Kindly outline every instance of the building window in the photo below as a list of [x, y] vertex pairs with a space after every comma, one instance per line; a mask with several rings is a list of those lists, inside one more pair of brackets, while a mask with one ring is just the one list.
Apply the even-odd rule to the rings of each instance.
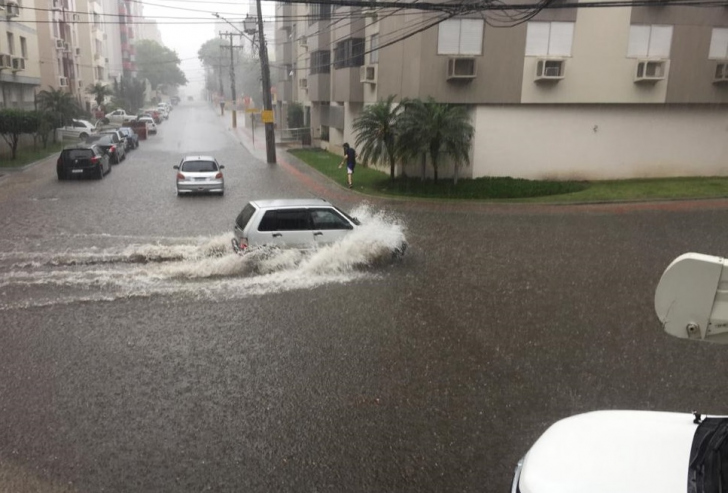
[[364, 65], [364, 60], [365, 42], [364, 38], [351, 38], [336, 44], [334, 59], [334, 67], [338, 69], [339, 68], [356, 67]]
[[669, 58], [670, 54], [673, 26], [647, 25], [631, 25], [630, 32], [627, 57], [636, 58]]
[[438, 29], [438, 54], [443, 55], [482, 55], [484, 21], [481, 19], [450, 19], [440, 23]]
[[526, 56], [571, 56], [573, 40], [574, 22], [529, 22], [527, 26], [526, 47]]
[[309, 6], [310, 11], [309, 24], [312, 24], [320, 20], [326, 20], [331, 18], [331, 4], [314, 4]]
[[330, 73], [330, 51], [317, 51], [312, 53], [310, 61], [311, 65], [310, 73], [313, 75], [318, 74]]
[[373, 63], [378, 63], [378, 57], [379, 53], [378, 48], [378, 42], [379, 34], [373, 34], [370, 38], [370, 63], [375, 64]]
[[20, 43], [21, 55], [22, 57], [27, 59], [27, 42], [25, 37], [20, 37]]
[[728, 59], [728, 28], [713, 28], [709, 53], [709, 59]]
[[15, 53], [14, 38], [13, 33], [8, 32], [7, 35], [7, 40], [8, 50], [10, 55], [14, 55]]

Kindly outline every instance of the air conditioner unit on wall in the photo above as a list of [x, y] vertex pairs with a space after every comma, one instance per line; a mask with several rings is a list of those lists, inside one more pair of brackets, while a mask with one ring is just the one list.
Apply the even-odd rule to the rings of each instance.
[[360, 82], [363, 83], [376, 84], [377, 78], [377, 65], [364, 65], [360, 67]]
[[20, 8], [18, 3], [14, 2], [7, 2], [6, 7], [5, 5], [6, 15], [7, 18], [18, 17], [19, 15], [19, 10]]
[[13, 57], [12, 60], [12, 71], [16, 72], [19, 71], [25, 70], [25, 59], [21, 57]]
[[301, 78], [299, 79], [298, 80], [299, 84], [299, 88], [304, 89], [308, 89], [307, 78]]
[[59, 77], [59, 86], [62, 87], [67, 87], [68, 85], [68, 79], [65, 77]]
[[559, 59], [537, 59], [535, 81], [557, 81], [563, 79], [565, 74], [565, 60]]
[[456, 57], [458, 58], [448, 58], [447, 75], [447, 80], [463, 80], [467, 81], [476, 78], [476, 62], [475, 58]]
[[0, 69], [7, 69], [12, 68], [12, 58], [10, 54], [0, 53]]
[[666, 73], [666, 67], [667, 65], [665, 60], [638, 60], [637, 62], [634, 81], [636, 83], [653, 83], [665, 79]]
[[713, 84], [721, 84], [728, 83], [728, 61], [723, 61], [725, 62], [720, 62], [716, 64], [716, 68], [714, 73], [714, 77]]

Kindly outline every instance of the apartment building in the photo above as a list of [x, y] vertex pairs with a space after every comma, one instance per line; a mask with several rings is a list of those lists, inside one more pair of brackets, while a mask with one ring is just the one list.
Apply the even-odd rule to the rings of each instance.
[[325, 5], [279, 5], [277, 10], [278, 32], [291, 42], [279, 46], [279, 60], [286, 65], [277, 88], [279, 121], [284, 123], [288, 102], [303, 103], [314, 136], [323, 146], [338, 150], [344, 141], [353, 142], [352, 124], [365, 105], [393, 94], [399, 98], [431, 97], [440, 102], [468, 105], [476, 133], [471, 153], [472, 165], [463, 171], [473, 177], [488, 176], [594, 179], [686, 175], [728, 175], [728, 7], [671, 6], [656, 2], [654, 6], [636, 7], [554, 9], [541, 12], [529, 22], [505, 29], [488, 26], [480, 14], [450, 19], [409, 38], [373, 52], [365, 53], [435, 20], [435, 14], [418, 11], [363, 10]]
[[0, 0], [0, 108], [35, 109], [35, 93], [39, 86], [41, 81], [38, 38], [35, 9], [35, 0], [25, 0], [21, 3], [11, 0]]

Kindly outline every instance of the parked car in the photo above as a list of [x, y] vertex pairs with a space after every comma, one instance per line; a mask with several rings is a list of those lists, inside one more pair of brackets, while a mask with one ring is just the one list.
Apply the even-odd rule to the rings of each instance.
[[96, 126], [90, 122], [85, 120], [79, 120], [73, 119], [70, 125], [59, 128], [62, 138], [67, 139], [78, 139], [85, 140], [86, 137], [97, 132]]
[[156, 124], [151, 116], [141, 116], [137, 118], [137, 121], [143, 122], [146, 124], [147, 132], [148, 135], [156, 135], [157, 133], [157, 129]]
[[138, 148], [139, 144], [139, 139], [137, 134], [132, 128], [128, 127], [122, 127], [117, 130], [122, 134], [123, 134], [126, 140], [126, 146], [125, 150], [129, 151], [127, 150]]
[[591, 412], [570, 417], [554, 423], [536, 442], [517, 466], [511, 489], [511, 493], [579, 493], [595, 491], [603, 493], [717, 493], [725, 490], [725, 478], [728, 473], [726, 461], [728, 454], [728, 417], [706, 417], [696, 414], [644, 411], [609, 411]]
[[86, 144], [96, 144], [109, 154], [110, 162], [113, 164], [117, 164], [126, 158], [124, 140], [118, 136], [116, 132], [113, 133], [106, 133], [89, 136], [86, 140]]
[[224, 195], [224, 179], [222, 171], [225, 167], [220, 165], [214, 157], [208, 156], [189, 156], [182, 159], [179, 165], [172, 167], [178, 171], [176, 178], [176, 185], [177, 195], [193, 193], [216, 193], [220, 195]]
[[[235, 222], [232, 246], [235, 252], [242, 254], [254, 247], [268, 245], [281, 247], [306, 249], [332, 243], [348, 234], [360, 225], [359, 221], [326, 201], [319, 199], [279, 199], [275, 200], [259, 200], [248, 203], [239, 214]], [[401, 253], [407, 247], [403, 243]]]
[[63, 149], [57, 161], [57, 174], [58, 180], [65, 180], [72, 177], [91, 176], [101, 180], [105, 174], [109, 173], [111, 169], [109, 157], [105, 151], [97, 145], [91, 144], [78, 144], [73, 146], [69, 146]]

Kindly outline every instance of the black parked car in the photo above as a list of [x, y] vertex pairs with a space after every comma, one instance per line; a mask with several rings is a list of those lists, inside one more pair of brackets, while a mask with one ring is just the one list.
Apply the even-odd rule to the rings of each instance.
[[139, 147], [139, 143], [138, 136], [132, 128], [126, 127], [119, 128], [119, 132], [125, 136], [126, 140], [126, 150], [134, 149]]
[[57, 175], [59, 180], [69, 179], [76, 176], [91, 176], [101, 180], [105, 174], [111, 172], [111, 167], [108, 154], [100, 147], [96, 145], [81, 144], [64, 148], [57, 161]]
[[97, 135], [92, 135], [86, 138], [86, 144], [94, 144], [100, 147], [109, 154], [110, 162], [113, 164], [118, 164], [126, 157], [125, 150], [125, 138], [119, 136], [117, 131], [110, 133], [101, 133]]

